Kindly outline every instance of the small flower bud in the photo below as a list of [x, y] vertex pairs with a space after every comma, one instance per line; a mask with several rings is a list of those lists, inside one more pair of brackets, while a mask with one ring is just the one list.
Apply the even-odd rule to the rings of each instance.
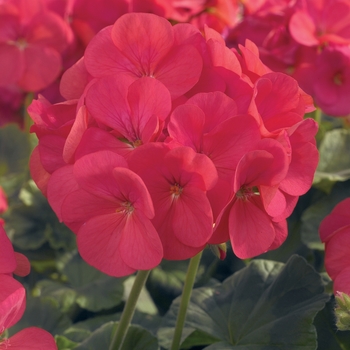
[[221, 243], [223, 244], [213, 245], [209, 245], [210, 248], [214, 255], [221, 260], [224, 260], [226, 258], [226, 254], [227, 248], [226, 243]]
[[336, 317], [337, 320], [336, 325], [339, 330], [350, 330], [350, 296], [346, 294], [338, 291], [335, 297], [337, 305], [335, 309], [335, 313]]

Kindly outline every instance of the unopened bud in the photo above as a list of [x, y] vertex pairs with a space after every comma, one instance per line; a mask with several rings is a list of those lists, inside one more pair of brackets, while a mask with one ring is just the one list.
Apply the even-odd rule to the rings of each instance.
[[344, 330], [342, 331], [350, 330], [350, 296], [346, 294], [338, 291], [335, 297], [337, 305], [335, 309], [335, 313], [337, 321], [336, 324], [338, 330]]
[[227, 248], [226, 243], [222, 243], [222, 244], [213, 245], [209, 245], [210, 248], [214, 255], [221, 260], [224, 260], [226, 257]]

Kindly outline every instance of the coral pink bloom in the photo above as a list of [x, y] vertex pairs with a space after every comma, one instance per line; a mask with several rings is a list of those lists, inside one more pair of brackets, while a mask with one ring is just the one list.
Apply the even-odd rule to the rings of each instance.
[[[22, 316], [24, 312], [26, 305], [25, 292], [25, 288], [16, 280], [11, 276], [4, 274], [0, 274], [0, 332], [12, 326], [18, 322]], [[1, 345], [1, 339], [0, 342]]]
[[296, 80], [282, 73], [269, 73], [264, 75], [255, 82], [254, 93], [254, 97], [249, 108], [249, 112], [256, 117], [260, 125], [262, 134], [268, 136], [271, 132], [280, 131], [278, 129], [290, 127], [303, 120], [304, 112], [309, 107], [305, 104], [310, 100], [304, 98], [305, 93], [300, 89]]
[[350, 225], [346, 225], [333, 232], [333, 234], [326, 243], [325, 250], [325, 264], [326, 270], [330, 277], [335, 280], [340, 273], [346, 268], [350, 267], [349, 253], [350, 237]]
[[295, 12], [291, 18], [289, 26], [291, 34], [296, 41], [301, 44], [307, 46], [314, 46], [326, 44], [350, 44], [350, 3], [345, 0], [310, 0], [301, 2], [301, 9]]
[[[114, 276], [121, 276], [128, 275], [140, 269], [144, 270], [152, 268], [159, 264], [163, 256], [161, 243], [157, 232], [150, 221], [154, 215], [152, 200], [141, 178], [126, 167], [126, 161], [120, 156], [109, 151], [101, 151], [84, 156], [75, 162], [73, 170], [79, 189], [68, 194], [62, 203], [61, 208], [63, 221], [73, 225], [76, 229], [78, 249], [83, 258], [90, 264], [101, 271]], [[50, 180], [49, 187], [61, 186], [65, 179], [54, 174]], [[57, 194], [50, 197], [52, 201], [59, 198]]]
[[320, 226], [319, 231], [322, 242], [327, 242], [333, 235], [335, 231], [345, 226], [350, 225], [350, 210], [349, 212], [350, 204], [350, 198], [347, 198], [336, 205], [330, 214], [324, 218]]
[[68, 101], [52, 105], [40, 95], [38, 100], [34, 100], [28, 108], [28, 112], [35, 123], [31, 128], [31, 132], [35, 132], [39, 139], [39, 144], [31, 156], [30, 167], [32, 176], [39, 188], [46, 192], [47, 181], [52, 173], [57, 169], [66, 165], [63, 155], [63, 151], [66, 140], [76, 117], [76, 111], [77, 101]]
[[2, 63], [0, 67], [0, 85], [16, 84], [25, 91], [38, 91], [44, 88], [53, 82], [58, 76], [61, 70], [61, 54], [68, 44], [69, 36], [69, 29], [66, 23], [59, 16], [45, 8], [43, 1], [33, 0], [30, 7], [26, 1], [11, 1], [0, 5], [0, 60]]
[[29, 274], [30, 270], [30, 265], [29, 261], [23, 254], [15, 252], [9, 239], [1, 223], [0, 226], [0, 274], [6, 274], [11, 275], [13, 273], [20, 276], [25, 276]]
[[119, 138], [124, 140], [129, 149], [148, 142], [153, 141], [159, 132], [159, 126], [167, 117], [171, 109], [171, 100], [169, 91], [162, 83], [155, 79], [146, 77], [133, 81], [129, 76], [120, 76], [119, 78], [111, 77], [107, 77], [100, 79], [89, 88], [86, 97], [86, 105], [89, 112], [98, 122], [111, 128]]
[[4, 212], [8, 209], [7, 197], [2, 187], [0, 185], [0, 214]]
[[155, 210], [155, 216], [152, 221], [160, 236], [164, 251], [164, 258], [174, 260], [180, 260], [192, 257], [204, 248], [212, 234], [213, 220], [212, 212], [209, 201], [205, 192], [213, 187], [217, 180], [217, 173], [214, 165], [207, 156], [197, 153], [189, 147], [179, 147], [171, 149], [162, 143], [150, 143], [137, 148], [128, 159], [130, 168], [140, 175], [144, 181], [152, 197]]
[[326, 47], [317, 58], [313, 68], [313, 75], [310, 77], [313, 83], [313, 95], [315, 99], [315, 103], [327, 114], [333, 116], [344, 116], [350, 113], [350, 107], [348, 101], [348, 97], [350, 93], [350, 48], [347, 46], [343, 47], [338, 46], [334, 47]]
[[334, 293], [339, 292], [343, 292], [349, 295], [350, 295], [350, 266], [349, 266], [345, 268], [337, 275], [337, 276], [333, 282], [333, 287]]
[[95, 36], [88, 46], [85, 52], [85, 62], [87, 70], [92, 76], [97, 77], [109, 76], [115, 74], [121, 74], [129, 76], [135, 80], [145, 76], [156, 78], [162, 82], [169, 90], [173, 99], [182, 95], [192, 88], [198, 81], [202, 68], [202, 59], [198, 51], [194, 46], [189, 44], [175, 43], [174, 30], [170, 23], [165, 19], [152, 14], [140, 13], [130, 13], [119, 18], [112, 27], [107, 27]]
[[224, 94], [220, 92], [213, 92], [198, 94], [188, 100], [186, 104], [178, 106], [172, 113], [168, 126], [168, 130], [170, 138], [184, 146], [189, 146], [199, 153], [206, 154], [213, 162], [218, 172], [218, 182], [216, 186], [207, 193], [210, 200], [215, 218], [227, 203], [230, 192], [231, 182], [234, 176], [234, 172], [241, 157], [255, 145], [261, 138], [258, 125], [254, 118], [248, 115], [236, 115], [236, 105], [234, 101]]
[[348, 248], [350, 244], [350, 214], [349, 210], [350, 202], [350, 198], [347, 198], [336, 205], [330, 214], [324, 218], [319, 228], [320, 238], [325, 244], [325, 266], [326, 270], [334, 282], [334, 292], [340, 291], [349, 294], [350, 292], [350, 261], [349, 259]]
[[237, 256], [244, 259], [253, 257], [263, 253], [270, 249], [276, 247], [276, 240], [280, 245], [286, 236], [286, 226], [284, 222], [279, 223], [274, 221], [274, 215], [279, 215], [279, 208], [275, 214], [273, 210], [266, 211], [270, 203], [276, 194], [279, 183], [284, 179], [288, 170], [288, 163], [286, 151], [277, 141], [270, 139], [263, 139], [258, 144], [254, 150], [247, 153], [240, 161], [237, 167], [234, 183], [232, 199], [221, 213], [218, 218], [213, 236], [209, 243], [214, 244], [221, 243], [230, 239], [233, 250]]
[[30, 327], [22, 330], [17, 333], [8, 339], [0, 340], [0, 349], [3, 350], [9, 348], [13, 350], [24, 350], [22, 349], [31, 350], [57, 350], [57, 346], [53, 336], [48, 332], [42, 329], [35, 327]]

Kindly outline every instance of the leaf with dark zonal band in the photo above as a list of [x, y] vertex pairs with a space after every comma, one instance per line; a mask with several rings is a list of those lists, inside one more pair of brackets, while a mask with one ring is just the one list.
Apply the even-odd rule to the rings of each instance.
[[[188, 310], [185, 328], [185, 333], [189, 334], [191, 329], [203, 331], [214, 338], [207, 345], [212, 344], [206, 349], [235, 349], [255, 350], [282, 349], [288, 350], [292, 349], [315, 350], [317, 345], [315, 328], [312, 324], [314, 318], [318, 311], [322, 309], [329, 297], [323, 293], [323, 284], [320, 276], [302, 257], [292, 256], [286, 264], [264, 260], [253, 260], [249, 265], [228, 278], [223, 283], [211, 288], [206, 287], [194, 289]], [[180, 299], [176, 298], [163, 322], [164, 328], [159, 329], [160, 344], [167, 348], [169, 345], [162, 334], [169, 333], [169, 329], [174, 327]], [[215, 338], [221, 342], [214, 343]]]

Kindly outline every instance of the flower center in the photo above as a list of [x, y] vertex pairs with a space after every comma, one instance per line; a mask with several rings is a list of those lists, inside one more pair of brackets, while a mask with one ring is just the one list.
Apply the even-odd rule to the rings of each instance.
[[246, 201], [250, 199], [250, 197], [256, 196], [260, 195], [258, 188], [256, 186], [250, 187], [243, 186], [237, 191], [236, 195], [237, 199], [240, 199]]
[[9, 339], [0, 339], [0, 349], [7, 349], [11, 346], [10, 341]]
[[116, 209], [116, 213], [125, 214], [132, 214], [132, 213], [134, 210], [133, 204], [131, 202], [127, 201], [121, 203], [119, 208]]
[[183, 188], [178, 184], [176, 183], [170, 187], [170, 193], [173, 197], [174, 198], [178, 198], [181, 194], [183, 190]]
[[343, 84], [344, 82], [344, 78], [342, 73], [341, 72], [337, 72], [333, 77], [333, 81], [335, 84], [339, 86]]

